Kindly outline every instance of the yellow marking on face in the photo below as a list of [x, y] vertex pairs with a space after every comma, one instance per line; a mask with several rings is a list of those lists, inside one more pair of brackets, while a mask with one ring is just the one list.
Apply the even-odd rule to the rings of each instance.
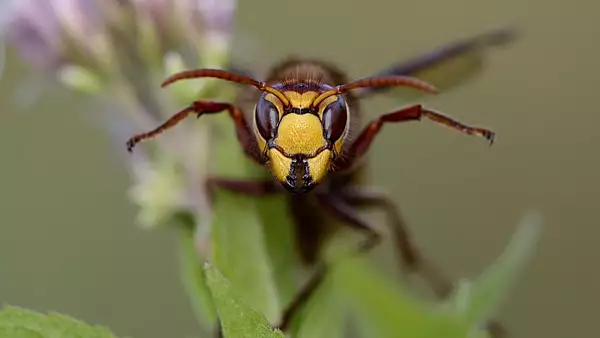
[[255, 137], [256, 139], [258, 144], [257, 145], [261, 154], [264, 154], [264, 152], [267, 146], [267, 142], [260, 134], [257, 127], [255, 125], [254, 129]]
[[274, 104], [277, 109], [280, 119], [283, 114], [283, 110], [284, 111], [282, 102], [274, 95], [270, 93], [269, 93], [265, 95], [265, 99], [268, 101], [269, 101]]
[[283, 93], [289, 100], [292, 107], [299, 108], [308, 108], [318, 93], [311, 91], [305, 92], [301, 94], [295, 91], [287, 91]]
[[325, 110], [326, 107], [330, 104], [338, 100], [337, 94], [333, 96], [329, 97], [319, 104], [319, 110], [318, 114], [320, 119], [324, 118], [323, 117], [323, 114]]
[[309, 173], [315, 183], [320, 182], [326, 175], [328, 173], [331, 156], [332, 155], [330, 150], [324, 150], [316, 156], [307, 160], [308, 163]]
[[272, 147], [269, 151], [268, 155], [270, 159], [270, 167], [272, 173], [279, 182], [285, 182], [287, 177], [289, 173], [292, 162], [292, 160], [284, 155], [276, 149]]
[[277, 138], [275, 140], [276, 144], [289, 154], [302, 154], [309, 155], [314, 154], [317, 150], [325, 145], [326, 141], [323, 137], [323, 131], [321, 122], [317, 116], [310, 114], [305, 114], [301, 115], [292, 113], [284, 116], [279, 125]]

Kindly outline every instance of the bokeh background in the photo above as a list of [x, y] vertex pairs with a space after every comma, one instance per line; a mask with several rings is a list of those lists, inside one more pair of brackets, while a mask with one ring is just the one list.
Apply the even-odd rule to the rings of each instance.
[[[386, 1], [305, 0], [301, 2], [249, 1], [239, 2], [235, 59], [262, 69], [290, 53], [334, 59], [354, 77], [366, 76], [400, 59], [410, 57], [452, 40], [513, 24], [522, 33], [518, 42], [510, 48], [493, 52], [487, 70], [467, 85], [426, 101], [431, 106], [466, 122], [492, 127], [498, 134], [497, 142], [490, 149], [479, 139], [463, 136], [427, 122], [386, 127], [371, 152], [371, 182], [387, 189], [401, 205], [424, 252], [453, 277], [474, 276], [495, 259], [507, 243], [518, 221], [530, 208], [542, 212], [545, 222], [537, 253], [499, 314], [515, 337], [571, 338], [596, 336], [600, 295], [598, 202], [600, 197], [600, 168], [598, 124], [600, 120], [595, 93], [600, 86], [598, 5], [591, 1], [478, 1], [474, 0]], [[48, 90], [38, 101], [22, 110], [15, 102], [14, 85], [29, 73], [10, 50], [0, 86], [0, 301], [44, 311], [55, 310], [94, 323], [106, 325], [119, 334], [147, 338], [193, 336], [199, 332], [178, 278], [175, 241], [170, 230], [145, 232], [134, 225], [135, 209], [126, 196], [130, 177], [115, 150], [115, 142], [87, 108], [88, 100], [58, 88]], [[393, 100], [382, 97], [367, 102], [370, 118], [391, 108]]]

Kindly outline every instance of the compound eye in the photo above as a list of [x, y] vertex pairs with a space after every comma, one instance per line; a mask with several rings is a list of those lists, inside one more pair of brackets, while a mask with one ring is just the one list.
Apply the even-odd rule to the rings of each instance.
[[345, 130], [348, 116], [347, 115], [347, 111], [345, 103], [342, 99], [338, 99], [338, 100], [334, 102], [329, 104], [325, 109], [322, 118], [322, 123], [325, 133], [325, 137], [328, 141], [332, 142], [336, 142], [343, 134]]
[[278, 125], [279, 121], [279, 113], [276, 106], [271, 102], [261, 97], [256, 107], [255, 115], [256, 123], [258, 130], [261, 136], [267, 141], [274, 137], [276, 129]]

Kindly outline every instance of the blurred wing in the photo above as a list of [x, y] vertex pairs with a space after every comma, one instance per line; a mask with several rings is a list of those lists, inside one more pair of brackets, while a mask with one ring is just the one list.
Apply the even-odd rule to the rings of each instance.
[[[442, 46], [426, 54], [421, 55], [409, 60], [392, 66], [378, 73], [378, 75], [404, 75], [413, 76], [429, 82], [438, 88], [442, 92], [455, 88], [469, 81], [483, 69], [487, 53], [491, 47], [504, 46], [515, 40], [515, 32], [511, 29], [504, 29], [490, 32]], [[413, 99], [426, 94], [407, 88], [393, 88], [379, 87], [377, 88], [365, 88], [354, 92], [361, 98], [377, 93], [381, 93], [385, 91], [392, 91], [401, 95], [403, 99]]]

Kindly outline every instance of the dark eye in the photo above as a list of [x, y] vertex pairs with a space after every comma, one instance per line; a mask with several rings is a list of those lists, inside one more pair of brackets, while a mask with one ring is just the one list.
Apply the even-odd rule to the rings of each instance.
[[275, 105], [271, 102], [265, 99], [260, 99], [257, 105], [255, 113], [256, 115], [256, 123], [258, 130], [260, 134], [265, 140], [269, 140], [273, 137], [279, 121], [279, 114], [277, 109]]
[[330, 141], [333, 142], [337, 141], [342, 135], [346, 127], [347, 117], [347, 113], [346, 106], [343, 100], [339, 99], [338, 100], [328, 105], [324, 111], [322, 118], [322, 122], [325, 133], [325, 138]]

